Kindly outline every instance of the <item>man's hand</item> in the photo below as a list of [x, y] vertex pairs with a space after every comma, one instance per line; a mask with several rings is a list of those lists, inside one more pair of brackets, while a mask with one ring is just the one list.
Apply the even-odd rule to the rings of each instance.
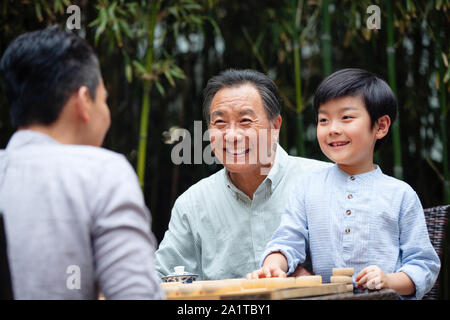
[[263, 278], [280, 277], [284, 278], [286, 277], [286, 273], [282, 270], [280, 268], [276, 267], [263, 266], [263, 267], [250, 273], [246, 274], [246, 279], [254, 279]]
[[286, 271], [288, 270], [287, 261], [284, 255], [279, 252], [269, 254], [264, 261], [263, 267], [246, 275], [247, 280], [248, 279], [268, 278], [273, 277], [286, 277]]
[[365, 268], [359, 272], [355, 279], [356, 283], [356, 287], [362, 287], [363, 289], [376, 290], [385, 289], [390, 288], [389, 278], [387, 276], [377, 265], [373, 265]]

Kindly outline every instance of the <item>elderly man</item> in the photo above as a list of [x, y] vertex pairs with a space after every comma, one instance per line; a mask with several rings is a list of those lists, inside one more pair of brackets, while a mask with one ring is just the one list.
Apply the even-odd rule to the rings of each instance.
[[0, 66], [3, 75], [5, 91], [11, 105], [11, 120], [18, 129], [11, 138], [5, 150], [0, 150], [0, 212], [4, 213], [14, 295], [16, 299], [97, 299], [99, 289], [107, 299], [156, 299], [164, 297], [154, 267], [155, 240], [150, 228], [150, 216], [133, 169], [122, 155], [100, 148], [110, 124], [110, 112], [106, 101], [107, 95], [102, 79], [98, 60], [91, 48], [84, 40], [73, 34], [52, 27], [22, 35], [11, 43], [2, 58]]
[[[211, 144], [215, 155], [224, 166], [222, 170], [200, 181], [191, 187], [177, 199], [173, 208], [168, 230], [156, 253], [156, 268], [160, 278], [172, 272], [174, 266], [184, 265], [189, 272], [197, 273], [202, 280], [217, 279], [238, 278], [259, 267], [259, 261], [267, 243], [280, 222], [280, 218], [291, 187], [296, 180], [301, 179], [302, 173], [326, 167], [330, 163], [290, 156], [276, 143], [282, 120], [280, 113], [281, 101], [275, 84], [265, 75], [252, 70], [227, 70], [209, 80], [204, 92], [204, 115], [209, 127]], [[296, 274], [302, 274], [301, 268]]]

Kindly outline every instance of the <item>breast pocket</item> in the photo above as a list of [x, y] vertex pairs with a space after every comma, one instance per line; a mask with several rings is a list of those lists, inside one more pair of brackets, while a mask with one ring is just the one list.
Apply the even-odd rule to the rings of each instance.
[[399, 235], [398, 215], [390, 211], [382, 210], [374, 214], [371, 220], [370, 232], [371, 238], [369, 249], [371, 252], [370, 258], [373, 264], [378, 264], [383, 261], [389, 264], [382, 268], [384, 272], [392, 272], [399, 255]]

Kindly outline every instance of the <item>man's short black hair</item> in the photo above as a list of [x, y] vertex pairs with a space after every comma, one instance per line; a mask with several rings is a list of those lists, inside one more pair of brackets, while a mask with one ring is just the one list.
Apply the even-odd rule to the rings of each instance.
[[[323, 80], [316, 91], [314, 99], [314, 107], [317, 120], [318, 111], [319, 107], [330, 100], [346, 96], [361, 97], [370, 116], [372, 129], [379, 117], [385, 115], [389, 115], [392, 124], [395, 120], [397, 112], [397, 104], [395, 96], [388, 84], [383, 80], [379, 78], [375, 75], [363, 69], [351, 68], [347, 68], [335, 72]], [[376, 141], [375, 147], [376, 151], [388, 135], [383, 138]]]
[[99, 62], [92, 49], [83, 39], [73, 34], [62, 31], [56, 25], [42, 30], [26, 33], [18, 37], [9, 45], [0, 62], [0, 70], [3, 74], [4, 90], [11, 106], [10, 113], [12, 124], [17, 127], [38, 124], [48, 125], [54, 122], [58, 117], [63, 107], [74, 92], [84, 85], [88, 88], [90, 96], [94, 100], [97, 87], [101, 77]]
[[208, 125], [209, 125], [210, 111], [210, 105], [216, 93], [222, 89], [225, 88], [240, 86], [244, 84], [249, 84], [255, 87], [261, 96], [262, 102], [269, 120], [273, 120], [276, 116], [280, 114], [282, 102], [281, 98], [279, 95], [276, 84], [266, 75], [257, 71], [249, 69], [239, 70], [241, 69], [228, 69], [213, 77], [209, 80], [204, 90], [203, 114]]

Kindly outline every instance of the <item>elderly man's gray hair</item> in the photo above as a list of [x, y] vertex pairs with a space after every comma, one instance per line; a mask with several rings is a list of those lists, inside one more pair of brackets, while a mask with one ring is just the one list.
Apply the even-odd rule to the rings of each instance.
[[269, 77], [264, 74], [254, 70], [248, 69], [243, 70], [235, 69], [228, 69], [213, 77], [209, 80], [203, 93], [204, 97], [203, 106], [203, 114], [209, 127], [210, 111], [210, 105], [216, 93], [220, 90], [224, 88], [234, 87], [246, 84], [252, 85], [256, 88], [260, 95], [269, 120], [273, 120], [276, 116], [280, 114], [282, 102], [275, 84]]

